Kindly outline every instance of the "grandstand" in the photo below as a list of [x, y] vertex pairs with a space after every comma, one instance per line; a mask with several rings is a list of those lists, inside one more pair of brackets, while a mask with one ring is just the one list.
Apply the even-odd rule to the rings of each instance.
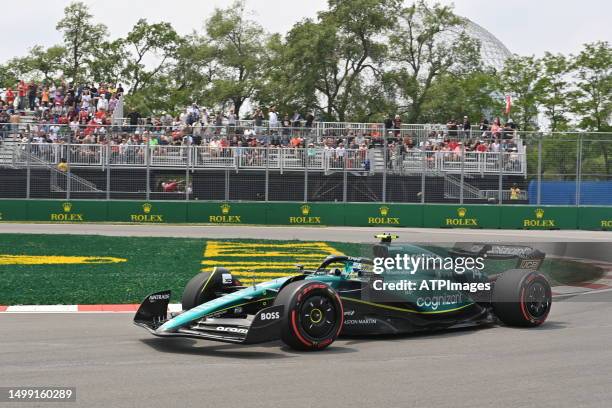
[[[0, 148], [0, 175], [5, 181], [1, 197], [72, 198], [117, 198], [227, 200], [398, 202], [490, 202], [499, 198], [508, 199], [511, 186], [517, 183], [524, 186], [527, 167], [525, 147], [518, 133], [494, 135], [475, 130], [450, 135], [442, 125], [404, 125], [398, 129], [386, 129], [380, 123], [335, 123], [315, 122], [312, 127], [270, 127], [267, 122], [255, 127], [253, 121], [238, 121], [236, 125], [208, 126], [198, 129], [191, 126], [170, 127], [123, 123], [115, 126], [90, 125], [78, 126], [37, 123], [28, 114], [16, 125], [4, 124], [4, 142]], [[524, 200], [526, 196], [523, 190], [517, 199]], [[60, 169], [63, 161], [67, 171]]]

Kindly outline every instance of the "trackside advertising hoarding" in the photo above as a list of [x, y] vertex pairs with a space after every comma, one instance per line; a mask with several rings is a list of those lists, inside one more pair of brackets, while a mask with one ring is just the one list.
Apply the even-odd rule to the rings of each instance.
[[273, 225], [319, 226], [425, 227], [430, 228], [517, 229], [565, 229], [612, 230], [612, 207], [570, 206], [486, 205], [407, 204], [383, 203], [378, 204], [360, 203], [235, 202], [137, 201], [54, 200], [0, 200], [0, 221], [69, 222], [180, 223], [237, 225], [246, 224]]

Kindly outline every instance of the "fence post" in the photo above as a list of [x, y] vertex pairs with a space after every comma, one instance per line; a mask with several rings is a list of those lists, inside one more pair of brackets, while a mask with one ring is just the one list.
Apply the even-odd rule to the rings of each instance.
[[574, 205], [579, 206], [580, 204], [581, 194], [580, 189], [581, 191], [581, 178], [582, 174], [581, 170], [582, 162], [582, 149], [583, 145], [582, 140], [583, 140], [582, 135], [578, 135], [577, 143], [576, 174], [576, 204]]
[[461, 144], [461, 160], [460, 169], [461, 173], [460, 174], [460, 204], [462, 205], [464, 202], [464, 188], [465, 168], [464, 170], [465, 162], [465, 144]]
[[269, 149], [269, 145], [267, 142], [266, 147], [266, 151], [265, 156], [266, 160], [265, 175], [265, 202], [269, 202], [269, 162], [270, 158], [269, 153], [270, 153]]
[[306, 202], [308, 201], [308, 169], [309, 165], [308, 160], [309, 162], [308, 147], [308, 139], [304, 138], [305, 143], [304, 144], [305, 146], [303, 150], [304, 158], [304, 170], [305, 168], [304, 177], [304, 197], [303, 201]]
[[30, 163], [31, 157], [31, 140], [29, 137], [28, 142], [27, 148], [26, 165], [26, 173], [27, 171], [26, 180], [26, 199], [30, 199], [31, 181], [31, 161]]
[[146, 200], [149, 201], [150, 197], [150, 147], [148, 143], [144, 145], [145, 151], [146, 173]]
[[229, 169], [226, 169], [225, 172], [225, 183], [224, 201], [229, 201], [229, 182], [230, 178], [229, 173], [230, 175]]
[[423, 205], [425, 202], [425, 194], [426, 182], [427, 160], [427, 154], [426, 150], [421, 152], [422, 156], [422, 165], [421, 186], [421, 198], [420, 200]]
[[538, 136], [538, 154], [537, 177], [537, 205], [541, 205], [541, 195], [542, 173], [542, 136], [540, 133]]
[[187, 157], [185, 173], [185, 200], [189, 200], [190, 179], [189, 175], [189, 171], [191, 163], [192, 152], [193, 150], [191, 144], [188, 144], [187, 149]]
[[503, 155], [505, 154], [501, 148], [500, 144], [500, 149], [498, 153], [499, 155], [498, 162], [499, 170], [498, 191], [498, 204], [502, 205], [503, 201], [503, 163], [504, 163], [503, 159]]
[[106, 149], [107, 147], [106, 166], [106, 200], [110, 200], [111, 182], [111, 172], [110, 163], [111, 149], [109, 144], [107, 144]]
[[342, 159], [343, 163], [343, 202], [347, 202], [347, 187], [348, 179], [346, 161], [346, 152], [345, 150], [345, 154]]
[[388, 150], [387, 135], [386, 131], [383, 131], [383, 157], [384, 165], [383, 169], [382, 194], [382, 203], [386, 202], [386, 186], [387, 172]]
[[71, 142], [70, 137], [69, 139], [66, 151], [66, 156], [67, 154], [66, 160], [67, 164], [66, 181], [66, 199], [68, 200], [70, 199], [71, 187]]

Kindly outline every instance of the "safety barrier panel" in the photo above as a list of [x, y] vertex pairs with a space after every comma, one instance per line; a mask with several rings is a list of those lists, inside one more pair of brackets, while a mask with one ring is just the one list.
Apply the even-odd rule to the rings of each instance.
[[384, 228], [399, 227], [514, 229], [563, 229], [612, 230], [612, 207], [570, 206], [486, 205], [402, 204], [268, 202], [212, 202], [190, 201], [148, 201], [42, 200], [7, 200], [0, 200], [0, 221], [67, 222], [179, 223], [241, 225], [336, 226], [367, 226]]

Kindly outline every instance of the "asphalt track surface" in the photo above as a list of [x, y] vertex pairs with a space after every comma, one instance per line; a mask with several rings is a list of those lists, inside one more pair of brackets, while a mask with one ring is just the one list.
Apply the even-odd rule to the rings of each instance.
[[90, 234], [117, 236], [152, 236], [202, 238], [225, 238], [297, 240], [320, 240], [350, 242], [373, 242], [374, 234], [385, 232], [399, 235], [401, 241], [428, 242], [482, 241], [487, 242], [572, 242], [576, 241], [601, 242], [612, 242], [612, 232], [596, 231], [555, 230], [551, 231], [497, 230], [473, 229], [469, 230], [453, 229], [395, 228], [373, 227], [298, 227], [288, 226], [280, 227], [266, 226], [192, 225], [110, 224], [54, 224], [32, 223], [0, 223], [0, 233]]
[[[325, 351], [313, 353], [294, 352], [277, 342], [254, 346], [230, 345], [190, 339], [160, 339], [131, 324], [131, 314], [78, 313], [74, 314], [0, 314], [0, 386], [77, 386], [77, 403], [31, 404], [4, 404], [0, 406], [135, 407], [246, 407], [250, 408], [265, 407], [399, 407], [610, 407], [612, 403], [612, 317], [612, 291], [578, 296], [555, 302], [548, 320], [541, 328], [519, 329], [500, 326], [396, 337], [340, 339]], [[112, 235], [145, 235], [260, 238], [283, 239], [287, 238], [368, 241], [375, 229], [293, 229], [197, 227], [172, 227], [88, 225], [1, 224], [0, 232], [102, 233]], [[504, 240], [609, 240], [604, 233], [557, 231], [547, 234], [526, 233], [522, 231], [490, 231], [489, 239]], [[474, 239], [470, 231], [445, 231], [443, 241]], [[439, 230], [403, 230], [399, 233], [415, 232], [421, 241], [432, 240], [439, 236]]]
[[[230, 345], [190, 339], [159, 339], [132, 325], [130, 314], [0, 314], [0, 366], [2, 370], [0, 386], [77, 386], [77, 403], [41, 404], [37, 406], [98, 407], [232, 407], [335, 407], [522, 407], [609, 407], [612, 400], [612, 347], [612, 305], [608, 293], [584, 295], [588, 300], [555, 302], [548, 321], [538, 329], [519, 329], [498, 326], [400, 337], [340, 339], [324, 352], [297, 353], [276, 342], [255, 346]], [[32, 404], [5, 404], [24, 407]]]

